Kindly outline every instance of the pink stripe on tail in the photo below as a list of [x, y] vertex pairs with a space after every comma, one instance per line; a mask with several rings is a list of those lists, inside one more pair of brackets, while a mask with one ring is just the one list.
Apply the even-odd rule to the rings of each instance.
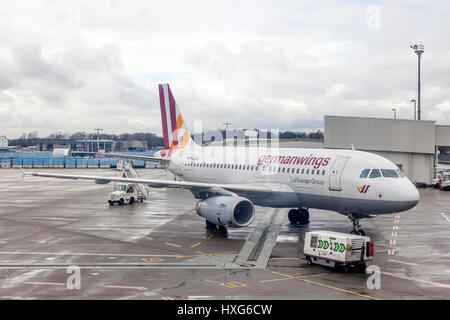
[[163, 85], [160, 84], [158, 85], [159, 89], [159, 95], [161, 112], [161, 116], [163, 133], [164, 145], [165, 149], [169, 149], [169, 137], [168, 133], [166, 111], [164, 95], [164, 90]]

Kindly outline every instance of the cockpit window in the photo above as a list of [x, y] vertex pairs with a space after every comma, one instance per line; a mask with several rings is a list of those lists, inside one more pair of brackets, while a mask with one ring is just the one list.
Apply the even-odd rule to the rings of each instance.
[[381, 170], [383, 177], [392, 178], [398, 178], [398, 175], [395, 170], [391, 169], [381, 169]]
[[399, 169], [397, 169], [395, 170], [399, 177], [405, 177], [405, 173]]
[[381, 173], [379, 169], [373, 169], [370, 174], [369, 178], [376, 178], [381, 177]]
[[369, 174], [370, 170], [371, 169], [365, 169], [361, 172], [360, 177], [361, 178], [367, 178]]

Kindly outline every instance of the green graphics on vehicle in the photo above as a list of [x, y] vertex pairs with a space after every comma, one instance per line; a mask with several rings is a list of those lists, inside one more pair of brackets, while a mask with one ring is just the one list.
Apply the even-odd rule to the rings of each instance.
[[334, 251], [344, 252], [345, 250], [345, 245], [341, 243], [334, 243]]
[[320, 248], [327, 249], [330, 245], [330, 243], [328, 241], [324, 240], [325, 241], [319, 240], [318, 248]]
[[[336, 252], [338, 251], [341, 252], [341, 253], [345, 251], [345, 246], [344, 244], [335, 242], [334, 244], [334, 248], [331, 249], [335, 251]], [[328, 249], [330, 246], [330, 242], [329, 242], [326, 240], [319, 240], [318, 247], [318, 248], [323, 249]], [[331, 244], [332, 246], [332, 243]]]

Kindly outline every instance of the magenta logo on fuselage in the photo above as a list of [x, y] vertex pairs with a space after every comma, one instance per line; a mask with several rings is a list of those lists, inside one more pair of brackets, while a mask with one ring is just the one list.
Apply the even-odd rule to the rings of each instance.
[[304, 165], [312, 165], [315, 170], [322, 166], [327, 166], [331, 158], [329, 157], [318, 157], [311, 154], [310, 156], [275, 156], [267, 155], [261, 156], [258, 160], [257, 164], [260, 165], [264, 163], [267, 164], [283, 164]]

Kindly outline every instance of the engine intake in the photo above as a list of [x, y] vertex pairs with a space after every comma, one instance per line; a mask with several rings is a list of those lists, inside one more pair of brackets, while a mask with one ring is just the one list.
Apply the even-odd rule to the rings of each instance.
[[253, 221], [255, 214], [255, 209], [253, 203], [246, 198], [234, 196], [215, 196], [198, 202], [196, 208], [197, 214], [210, 222], [221, 226], [240, 227], [248, 226]]

